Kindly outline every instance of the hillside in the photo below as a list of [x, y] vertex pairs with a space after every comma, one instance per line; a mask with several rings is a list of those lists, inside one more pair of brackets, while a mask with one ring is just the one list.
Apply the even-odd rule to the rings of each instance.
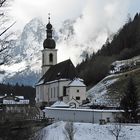
[[89, 88], [96, 84], [101, 80], [107, 76], [110, 69], [110, 65], [115, 61], [119, 60], [123, 60], [127, 59], [140, 55], [140, 14], [137, 13], [132, 21], [131, 17], [126, 23], [113, 37], [109, 37], [106, 41], [106, 42], [102, 47], [97, 53], [93, 53], [90, 57], [87, 53], [85, 60], [83, 60], [83, 62], [77, 65], [77, 69], [79, 73], [79, 76], [84, 79], [86, 84]]
[[[140, 55], [139, 57], [135, 57], [131, 59], [119, 61], [114, 62], [111, 64], [116, 64], [115, 67], [116, 68], [121, 70], [113, 74], [111, 74], [107, 76], [96, 85], [91, 88], [91, 89], [87, 91], [87, 95], [90, 99], [92, 103], [100, 105], [119, 106], [119, 105], [121, 98], [123, 95], [127, 82], [130, 77], [133, 77], [134, 80], [137, 88], [139, 90], [137, 91], [140, 95], [140, 60]], [[123, 70], [122, 70], [118, 67], [127, 66], [129, 65], [127, 64], [132, 64], [132, 62], [135, 62], [137, 65], [129, 67], [129, 69]]]

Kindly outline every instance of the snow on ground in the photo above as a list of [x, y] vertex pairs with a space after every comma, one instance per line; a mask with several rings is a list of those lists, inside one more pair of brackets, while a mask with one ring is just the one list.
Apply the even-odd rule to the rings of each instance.
[[114, 70], [110, 70], [110, 74], [117, 73], [115, 72], [120, 72], [121, 71], [121, 67], [132, 66], [132, 67], [136, 66], [136, 64], [140, 62], [140, 56], [135, 56], [137, 57], [134, 57], [130, 59], [118, 61], [113, 62], [112, 65], [113, 67], [114, 65]]
[[[91, 89], [87, 91], [87, 95], [90, 99], [92, 105], [93, 103], [99, 105], [107, 105], [114, 106], [114, 102], [116, 105], [116, 102], [112, 101], [111, 100], [107, 93], [108, 93], [108, 87], [114, 83], [118, 80], [119, 80], [119, 77], [125, 73], [120, 73], [116, 74], [112, 73], [114, 74], [109, 75], [102, 80], [97, 84], [91, 88]], [[113, 62], [112, 65], [114, 65], [116, 69], [121, 69], [119, 68], [123, 65], [128, 65], [133, 64], [139, 62], [140, 62], [140, 56], [136, 56], [138, 57], [135, 57], [131, 59], [126, 60], [118, 61]], [[118, 104], [119, 106], [119, 103]]]
[[134, 57], [130, 59], [118, 61], [113, 62], [112, 65], [115, 65], [116, 67], [120, 67], [120, 66], [133, 63], [140, 62], [140, 56], [135, 56], [137, 57]]
[[[111, 76], [109, 76], [105, 78], [92, 88], [91, 89], [87, 91], [87, 96], [91, 98], [92, 103], [100, 105], [106, 105], [107, 103], [107, 106], [109, 102], [107, 98], [107, 89], [111, 84], [115, 83], [118, 79], [116, 78], [108, 80], [106, 79], [108, 78], [112, 77]], [[112, 75], [113, 78], [113, 76], [117, 76], [116, 75]]]
[[63, 132], [65, 124], [64, 122], [58, 122], [56, 123], [55, 123], [43, 129], [41, 134], [43, 135], [42, 140], [65, 140], [65, 138]]
[[[108, 131], [111, 130], [114, 128], [114, 124], [110, 125], [112, 124], [103, 125], [88, 123], [74, 123], [74, 129], [75, 133], [74, 136], [74, 140], [115, 140], [115, 137]], [[66, 122], [62, 122], [62, 121], [53, 124], [43, 129], [41, 135], [42, 133], [42, 140], [66, 140], [65, 133], [64, 134], [65, 128], [64, 130]], [[120, 136], [123, 136], [118, 138], [120, 139], [118, 140], [139, 140], [140, 138], [140, 124], [138, 125], [134, 125], [128, 124], [130, 125], [122, 125]]]

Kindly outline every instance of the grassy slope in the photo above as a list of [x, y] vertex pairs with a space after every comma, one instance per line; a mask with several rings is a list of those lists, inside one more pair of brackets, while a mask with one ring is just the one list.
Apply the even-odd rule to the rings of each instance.
[[119, 74], [119, 75], [107, 78], [106, 80], [115, 79], [113, 78], [118, 78], [118, 80], [107, 88], [108, 90], [108, 94], [110, 98], [120, 100], [120, 99], [123, 94], [129, 78], [131, 76], [134, 80], [137, 88], [137, 92], [138, 92], [140, 96], [140, 68], [137, 68], [137, 69], [123, 73]]

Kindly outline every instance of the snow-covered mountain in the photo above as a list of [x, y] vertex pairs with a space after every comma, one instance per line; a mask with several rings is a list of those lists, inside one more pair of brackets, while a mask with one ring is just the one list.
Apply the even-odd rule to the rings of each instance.
[[[37, 81], [40, 77], [41, 69], [41, 51], [43, 48], [43, 42], [46, 37], [46, 28], [42, 21], [37, 18], [33, 18], [30, 22], [26, 24], [23, 30], [19, 36], [14, 41], [12, 38], [10, 45], [10, 52], [10, 57], [11, 57], [7, 64], [0, 66], [0, 73], [1, 71], [0, 77], [0, 81], [2, 82], [9, 83], [7, 82], [14, 84], [18, 82], [18, 83], [28, 85], [32, 85], [34, 86]], [[64, 54], [64, 50], [63, 49], [65, 46], [65, 44], [70, 43], [72, 39], [74, 34], [73, 27], [74, 21], [68, 20], [66, 20], [63, 24], [61, 29], [56, 33], [54, 29], [54, 38], [57, 43], [57, 46], [61, 53], [61, 49], [63, 54]], [[68, 46], [64, 49], [68, 50]], [[60, 53], [58, 57], [62, 55]], [[61, 57], [59, 60], [60, 61]]]
[[37, 80], [40, 76], [41, 64], [41, 51], [43, 48], [42, 44], [46, 34], [45, 31], [45, 25], [39, 19], [35, 18], [36, 19], [31, 20], [24, 28], [22, 32], [19, 37], [15, 40], [14, 39], [10, 45], [10, 53], [11, 57], [7, 64], [1, 66], [0, 69], [2, 71], [4, 71], [4, 74], [1, 74], [1, 81], [7, 83], [7, 82], [11, 83], [15, 84], [14, 83], [18, 82], [22, 84], [30, 85], [34, 85], [37, 81]]

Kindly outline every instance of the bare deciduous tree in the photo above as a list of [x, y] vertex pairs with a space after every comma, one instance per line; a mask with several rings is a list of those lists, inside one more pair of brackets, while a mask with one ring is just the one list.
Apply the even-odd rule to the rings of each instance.
[[119, 137], [124, 137], [125, 135], [124, 136], [124, 131], [122, 129], [122, 124], [120, 123], [115, 123], [117, 124], [112, 124], [112, 126], [107, 128], [109, 129], [108, 130], [110, 134], [116, 138], [116, 140], [119, 140]]
[[66, 138], [66, 140], [74, 140], [74, 135], [76, 131], [74, 128], [73, 123], [74, 122], [67, 122], [65, 125], [65, 130], [63, 132]]
[[7, 0], [0, 0], [0, 7], [2, 7], [6, 1]]
[[9, 50], [11, 49], [9, 45], [10, 43], [10, 41], [6, 39], [12, 34], [9, 34], [9, 35], [3, 38], [2, 41], [0, 38], [0, 65], [4, 65], [2, 64], [7, 63], [10, 57]]
[[0, 0], [0, 66], [1, 65], [7, 62], [9, 57], [9, 53], [8, 53], [10, 48], [9, 45], [10, 43], [9, 38], [12, 34], [10, 33], [6, 34], [7, 32], [16, 22], [13, 23], [8, 26], [6, 25], [6, 21], [8, 22], [7, 20], [3, 20], [3, 19], [5, 16], [4, 12], [5, 11], [1, 10], [2, 8], [7, 6], [8, 1], [6, 0]]

